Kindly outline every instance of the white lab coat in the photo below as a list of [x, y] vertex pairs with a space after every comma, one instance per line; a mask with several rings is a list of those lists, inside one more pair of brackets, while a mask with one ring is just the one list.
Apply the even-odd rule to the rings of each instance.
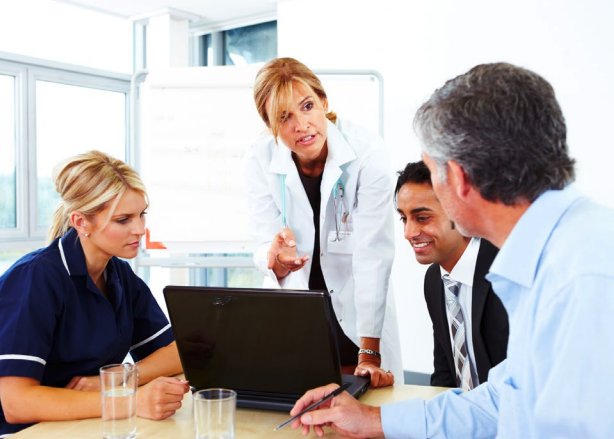
[[[394, 297], [389, 282], [394, 255], [393, 198], [393, 175], [389, 167], [388, 157], [381, 138], [373, 133], [347, 121], [338, 120], [336, 126], [327, 120], [328, 155], [321, 182], [320, 257], [322, 270], [336, 315], [345, 334], [360, 347], [360, 337], [381, 338], [382, 368], [393, 372], [396, 383], [404, 383]], [[307, 289], [312, 259], [301, 269], [278, 281], [273, 271], [267, 268], [267, 254], [274, 236], [282, 230], [282, 190], [280, 174], [285, 174], [287, 222], [295, 237], [298, 255], [312, 255], [315, 234], [312, 209], [289, 149], [278, 139], [279, 147], [270, 133], [252, 145], [246, 157], [249, 220], [252, 236], [255, 244], [254, 257], [255, 266], [265, 275], [265, 286], [294, 289]], [[353, 241], [348, 248], [335, 250], [330, 242], [330, 232], [336, 230], [334, 211], [333, 188], [340, 176], [345, 187], [344, 210], [349, 212], [346, 223], [342, 224], [341, 231], [352, 231]], [[346, 247], [352, 239], [343, 242]]]

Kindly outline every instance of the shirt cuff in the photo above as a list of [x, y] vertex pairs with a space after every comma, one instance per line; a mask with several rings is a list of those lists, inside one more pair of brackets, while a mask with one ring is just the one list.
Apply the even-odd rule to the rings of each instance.
[[168, 325], [162, 328], [159, 332], [140, 342], [132, 346], [129, 351], [135, 360], [136, 361], [140, 361], [150, 355], [157, 350], [170, 344], [175, 340], [173, 332], [170, 323]]
[[12, 376], [33, 378], [41, 382], [44, 375], [46, 362], [45, 360], [39, 357], [26, 355], [16, 355], [7, 354], [3, 355], [0, 355], [0, 377], [8, 376]]
[[382, 427], [386, 439], [426, 439], [426, 424], [425, 401], [419, 398], [388, 404], [381, 406]]
[[268, 269], [267, 267], [267, 274], [276, 287], [281, 289], [285, 288], [289, 280], [292, 275], [292, 273], [290, 273], [282, 279], [278, 279], [275, 274], [273, 270], [274, 269]]

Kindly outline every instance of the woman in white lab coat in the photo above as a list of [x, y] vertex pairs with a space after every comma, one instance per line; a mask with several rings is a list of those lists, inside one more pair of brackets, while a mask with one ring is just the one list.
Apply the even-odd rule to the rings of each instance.
[[334, 112], [328, 112], [328, 100], [319, 79], [303, 64], [291, 58], [279, 58], [268, 62], [257, 74], [254, 90], [256, 107], [271, 133], [253, 143], [247, 157], [247, 180], [251, 229], [255, 243], [254, 260], [257, 268], [265, 274], [268, 286], [297, 289], [325, 289], [329, 291], [338, 323], [338, 339], [344, 373], [371, 375], [372, 386], [386, 386], [403, 381], [399, 340], [394, 301], [389, 282], [394, 253], [392, 194], [393, 181], [382, 139], [369, 131], [337, 117]]

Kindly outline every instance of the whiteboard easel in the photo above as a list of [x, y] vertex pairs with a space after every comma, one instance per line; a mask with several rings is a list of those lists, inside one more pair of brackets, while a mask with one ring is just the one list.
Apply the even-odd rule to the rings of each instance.
[[[251, 65], [244, 67], [231, 66], [217, 67], [194, 67], [155, 72], [142, 72], [134, 76], [132, 86], [135, 99], [133, 119], [134, 133], [132, 150], [138, 152], [132, 161], [146, 184], [150, 198], [148, 226], [151, 232], [151, 241], [159, 242], [171, 252], [182, 253], [251, 253], [252, 247], [248, 226], [247, 204], [242, 159], [249, 145], [268, 131], [255, 110], [252, 91], [253, 82], [260, 65]], [[342, 118], [351, 120], [383, 135], [383, 81], [380, 74], [374, 71], [354, 71], [322, 70], [315, 72], [320, 78], [328, 95], [329, 107]]]

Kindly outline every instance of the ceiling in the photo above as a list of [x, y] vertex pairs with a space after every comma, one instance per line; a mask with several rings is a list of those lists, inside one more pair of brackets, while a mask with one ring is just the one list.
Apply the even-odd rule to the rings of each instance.
[[187, 13], [191, 21], [204, 24], [225, 22], [249, 17], [271, 15], [276, 13], [277, 5], [281, 0], [55, 0], [60, 2], [108, 13], [117, 16], [130, 19], [143, 18], [152, 13], [169, 8], [180, 13]]

